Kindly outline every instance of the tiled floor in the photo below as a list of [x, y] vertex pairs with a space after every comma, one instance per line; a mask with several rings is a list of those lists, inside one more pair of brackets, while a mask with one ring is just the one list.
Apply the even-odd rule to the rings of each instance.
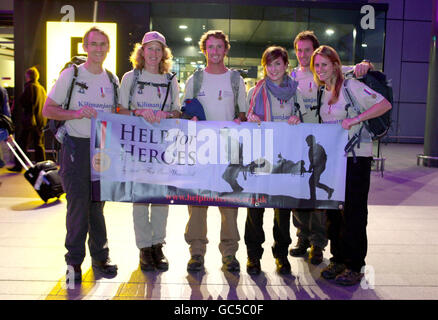
[[[64, 283], [65, 265], [64, 260], [65, 214], [66, 198], [44, 204], [21, 175], [8, 173], [5, 168], [0, 169], [0, 299], [21, 299], [44, 300], [75, 299], [91, 300], [110, 299], [120, 300], [141, 299], [189, 299], [200, 300], [214, 299], [235, 300], [239, 299], [276, 300], [325, 300], [329, 299], [352, 300], [431, 299], [438, 299], [438, 169], [416, 166], [416, 154], [423, 152], [422, 145], [391, 144], [383, 147], [383, 155], [386, 159], [384, 176], [372, 171], [372, 185], [369, 198], [368, 249], [366, 276], [368, 281], [353, 287], [340, 287], [319, 277], [320, 270], [328, 263], [330, 255], [328, 247], [324, 253], [324, 262], [318, 266], [309, 265], [304, 258], [289, 257], [292, 267], [292, 276], [283, 277], [275, 273], [275, 265], [271, 254], [273, 210], [269, 209], [265, 215], [266, 239], [262, 261], [263, 273], [257, 277], [246, 274], [246, 250], [243, 240], [244, 223], [246, 216], [246, 209], [239, 209], [238, 221], [242, 239], [237, 255], [242, 267], [241, 273], [233, 274], [221, 271], [221, 260], [218, 248], [219, 233], [216, 227], [221, 222], [217, 208], [211, 207], [208, 215], [209, 241], [206, 257], [206, 272], [188, 275], [186, 269], [189, 253], [183, 234], [188, 215], [186, 206], [171, 206], [168, 221], [165, 253], [170, 262], [170, 269], [165, 273], [143, 272], [138, 268], [138, 250], [135, 246], [131, 208], [129, 203], [107, 203], [105, 211], [111, 259], [119, 266], [118, 275], [112, 279], [100, 278], [92, 272], [89, 255], [83, 265], [83, 284], [70, 289]], [[295, 228], [291, 232], [295, 244]]]

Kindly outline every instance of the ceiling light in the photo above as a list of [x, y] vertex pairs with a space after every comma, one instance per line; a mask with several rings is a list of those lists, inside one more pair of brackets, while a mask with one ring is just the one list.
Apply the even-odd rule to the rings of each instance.
[[179, 29], [183, 29], [184, 30], [188, 28], [187, 25], [179, 25]]
[[190, 37], [186, 37], [185, 36], [184, 41], [189, 42], [193, 41], [192, 40], [192, 38]]
[[327, 29], [325, 32], [326, 34], [330, 36], [334, 34], [334, 30], [332, 29]]
[[362, 45], [361, 46], [365, 48], [367, 47], [367, 44], [366, 43], [362, 43]]

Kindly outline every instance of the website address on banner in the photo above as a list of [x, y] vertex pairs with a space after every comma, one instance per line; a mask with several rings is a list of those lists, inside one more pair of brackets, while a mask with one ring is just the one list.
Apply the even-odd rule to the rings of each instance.
[[243, 203], [256, 204], [267, 203], [267, 199], [263, 196], [259, 198], [245, 197], [231, 197], [223, 198], [218, 196], [212, 197], [200, 195], [192, 195], [188, 194], [186, 195], [166, 195], [166, 199], [170, 201], [185, 201], [196, 202], [200, 204], [203, 203], [215, 202], [216, 203], [220, 202], [225, 203]]

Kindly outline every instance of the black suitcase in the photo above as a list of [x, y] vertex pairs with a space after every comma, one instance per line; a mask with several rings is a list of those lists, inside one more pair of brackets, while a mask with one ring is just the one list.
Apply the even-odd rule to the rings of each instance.
[[39, 162], [34, 165], [18, 145], [15, 140], [12, 140], [16, 148], [21, 154], [28, 164], [27, 166], [24, 161], [17, 153], [8, 141], [7, 144], [8, 146], [15, 156], [26, 170], [24, 174], [25, 177], [33, 187], [43, 201], [46, 202], [52, 198], [59, 198], [64, 192], [56, 163], [50, 160]]

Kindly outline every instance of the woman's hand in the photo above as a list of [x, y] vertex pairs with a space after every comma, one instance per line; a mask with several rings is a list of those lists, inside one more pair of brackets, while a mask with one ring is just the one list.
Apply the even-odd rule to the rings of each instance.
[[250, 122], [255, 122], [259, 123], [261, 122], [260, 118], [256, 115], [252, 113], [251, 114], [247, 116], [247, 121]]
[[139, 110], [135, 110], [134, 113], [136, 116], [140, 116], [144, 118], [147, 121], [151, 123], [154, 123], [156, 120], [156, 118], [153, 110], [151, 109], [137, 109]]
[[354, 117], [356, 118], [347, 118], [342, 121], [342, 128], [346, 129], [344, 130], [349, 130], [355, 125], [359, 124], [360, 122], [358, 118], [359, 117]]
[[288, 124], [292, 125], [296, 125], [301, 123], [301, 122], [299, 118], [300, 117], [294, 116], [290, 116], [288, 120]]

